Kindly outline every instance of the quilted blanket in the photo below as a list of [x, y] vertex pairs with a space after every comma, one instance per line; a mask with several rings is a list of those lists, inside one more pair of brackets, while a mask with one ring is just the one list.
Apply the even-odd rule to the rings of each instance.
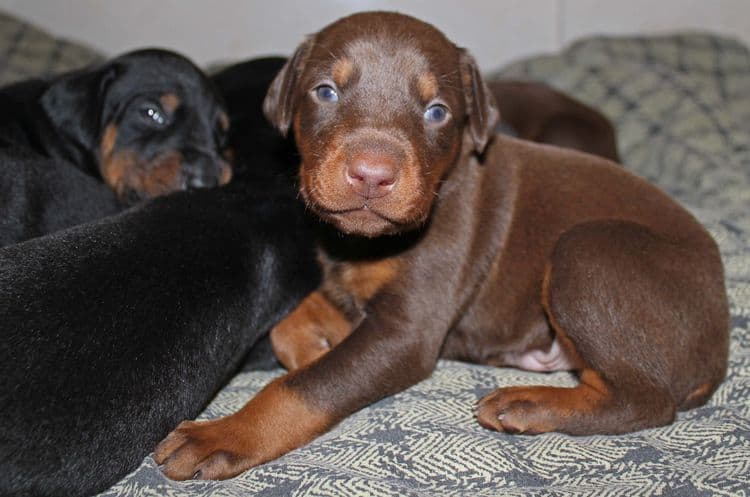
[[[314, 442], [281, 458], [223, 482], [174, 482], [164, 478], [151, 458], [101, 496], [339, 496], [440, 496], [549, 495], [562, 496], [713, 495], [750, 496], [750, 123], [750, 51], [733, 40], [702, 34], [688, 34], [657, 38], [592, 38], [576, 43], [560, 54], [527, 59], [498, 71], [492, 76], [542, 81], [570, 93], [606, 113], [616, 125], [620, 150], [625, 166], [663, 187], [694, 212], [716, 238], [723, 254], [732, 316], [732, 338], [728, 377], [707, 405], [681, 414], [672, 426], [619, 436], [570, 437], [565, 435], [515, 436], [485, 431], [472, 419], [472, 404], [498, 386], [521, 384], [575, 385], [575, 379], [568, 373], [540, 374], [442, 361], [433, 375], [422, 383], [360, 411]], [[99, 59], [94, 51], [56, 39], [0, 14], [0, 83], [68, 69]], [[205, 419], [232, 413], [282, 370], [243, 373], [234, 378], [200, 416]]]

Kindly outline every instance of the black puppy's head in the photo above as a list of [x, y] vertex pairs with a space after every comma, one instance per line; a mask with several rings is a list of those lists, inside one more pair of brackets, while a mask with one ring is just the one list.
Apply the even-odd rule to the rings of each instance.
[[215, 186], [227, 183], [232, 175], [231, 168], [221, 155], [229, 125], [229, 121], [218, 94], [206, 76], [186, 58], [165, 50], [149, 49], [129, 53], [96, 67], [72, 73], [54, 82], [41, 98], [41, 104], [67, 149], [68, 155], [82, 157], [125, 202], [152, 197], [183, 189]]

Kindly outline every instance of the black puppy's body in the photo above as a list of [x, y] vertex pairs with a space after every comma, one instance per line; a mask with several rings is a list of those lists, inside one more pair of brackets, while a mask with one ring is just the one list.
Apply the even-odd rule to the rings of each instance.
[[317, 273], [302, 235], [302, 219], [293, 196], [266, 183], [255, 188], [239, 183], [217, 190], [177, 194], [107, 219], [0, 249], [0, 322], [3, 328], [0, 343], [1, 410], [0, 431], [0, 495], [83, 495], [102, 490], [135, 467], [159, 440], [184, 417], [194, 418], [237, 367], [254, 342], [313, 288]]
[[52, 149], [48, 151], [48, 147], [54, 147], [53, 143], [45, 143], [49, 137], [54, 136], [53, 126], [40, 104], [40, 100], [45, 91], [49, 88], [50, 82], [40, 79], [30, 79], [4, 87], [0, 91], [0, 108], [4, 109], [0, 117], [0, 146], [5, 147], [16, 145], [23, 145], [49, 156], [55, 153]]
[[[260, 110], [270, 83], [286, 62], [287, 58], [277, 57], [266, 57], [251, 60], [233, 65], [212, 76], [212, 80], [221, 93], [227, 108], [231, 124], [228, 141], [231, 145], [231, 152], [241, 159], [234, 164], [235, 175], [253, 174], [272, 175], [289, 184], [295, 183], [298, 174], [299, 158], [293, 140], [281, 137], [277, 130], [271, 127]], [[271, 168], [262, 170], [254, 164], [274, 164]]]
[[0, 247], [8, 245], [114, 214], [124, 209], [112, 190], [102, 185], [99, 181], [65, 161], [42, 157], [32, 150], [22, 147], [14, 147], [0, 151], [0, 228]]
[[0, 203], [7, 208], [0, 212], [0, 245], [5, 245], [95, 219], [140, 200], [180, 190], [225, 184], [231, 176], [231, 170], [219, 153], [225, 144], [228, 121], [219, 96], [209, 79], [187, 59], [173, 52], [151, 49], [132, 52], [100, 65], [79, 70], [48, 80], [28, 80], [3, 88], [0, 93]]
[[[277, 164], [262, 158], [272, 155], [264, 146], [276, 150], [280, 140], [255, 139], [265, 133], [247, 123], [265, 123], [251, 115], [261, 110], [238, 101], [235, 113], [238, 131], [237, 162], [246, 165], [232, 183], [221, 188], [174, 193], [111, 217], [0, 249], [0, 413], [0, 496], [86, 496], [103, 490], [137, 467], [153, 446], [183, 418], [194, 418], [235, 370], [258, 338], [297, 304], [320, 280], [303, 212], [293, 186], [276, 172]], [[250, 65], [245, 76], [257, 78], [261, 94], [274, 74], [254, 73]]]
[[89, 160], [85, 159], [85, 167], [77, 167], [63, 148], [58, 145], [58, 136], [40, 103], [41, 97], [50, 86], [49, 82], [41, 80], [28, 80], [3, 88], [0, 93], [0, 150], [0, 247], [43, 235], [119, 212], [123, 207], [112, 190], [103, 186], [100, 180], [90, 172]]

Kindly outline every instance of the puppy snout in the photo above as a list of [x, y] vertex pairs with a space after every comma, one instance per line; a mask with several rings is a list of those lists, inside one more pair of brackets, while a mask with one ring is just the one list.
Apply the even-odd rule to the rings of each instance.
[[196, 174], [187, 173], [186, 182], [189, 188], [206, 188], [215, 186], [218, 184], [216, 176], [212, 175], [207, 175], [200, 172]]
[[230, 179], [231, 173], [227, 163], [211, 154], [191, 150], [183, 152], [184, 157], [183, 170], [184, 180], [187, 187], [192, 189], [199, 188], [209, 188], [224, 184]]
[[398, 180], [398, 176], [396, 164], [392, 161], [385, 157], [379, 157], [360, 157], [351, 162], [346, 169], [346, 178], [348, 183], [355, 193], [367, 199], [378, 198], [384, 197], [392, 191]]

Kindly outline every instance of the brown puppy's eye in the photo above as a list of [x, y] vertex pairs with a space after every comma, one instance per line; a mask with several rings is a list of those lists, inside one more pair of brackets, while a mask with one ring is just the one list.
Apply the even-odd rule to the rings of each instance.
[[139, 110], [140, 114], [144, 121], [151, 125], [158, 127], [163, 127], [169, 122], [166, 115], [159, 105], [153, 102], [147, 102], [142, 105]]
[[335, 89], [331, 85], [324, 84], [315, 88], [314, 92], [318, 100], [322, 102], [329, 103], [333, 103], [338, 102], [339, 98], [338, 94]]
[[438, 124], [442, 123], [447, 120], [449, 115], [449, 111], [447, 107], [441, 104], [433, 104], [426, 109], [424, 113], [424, 120], [432, 124]]

